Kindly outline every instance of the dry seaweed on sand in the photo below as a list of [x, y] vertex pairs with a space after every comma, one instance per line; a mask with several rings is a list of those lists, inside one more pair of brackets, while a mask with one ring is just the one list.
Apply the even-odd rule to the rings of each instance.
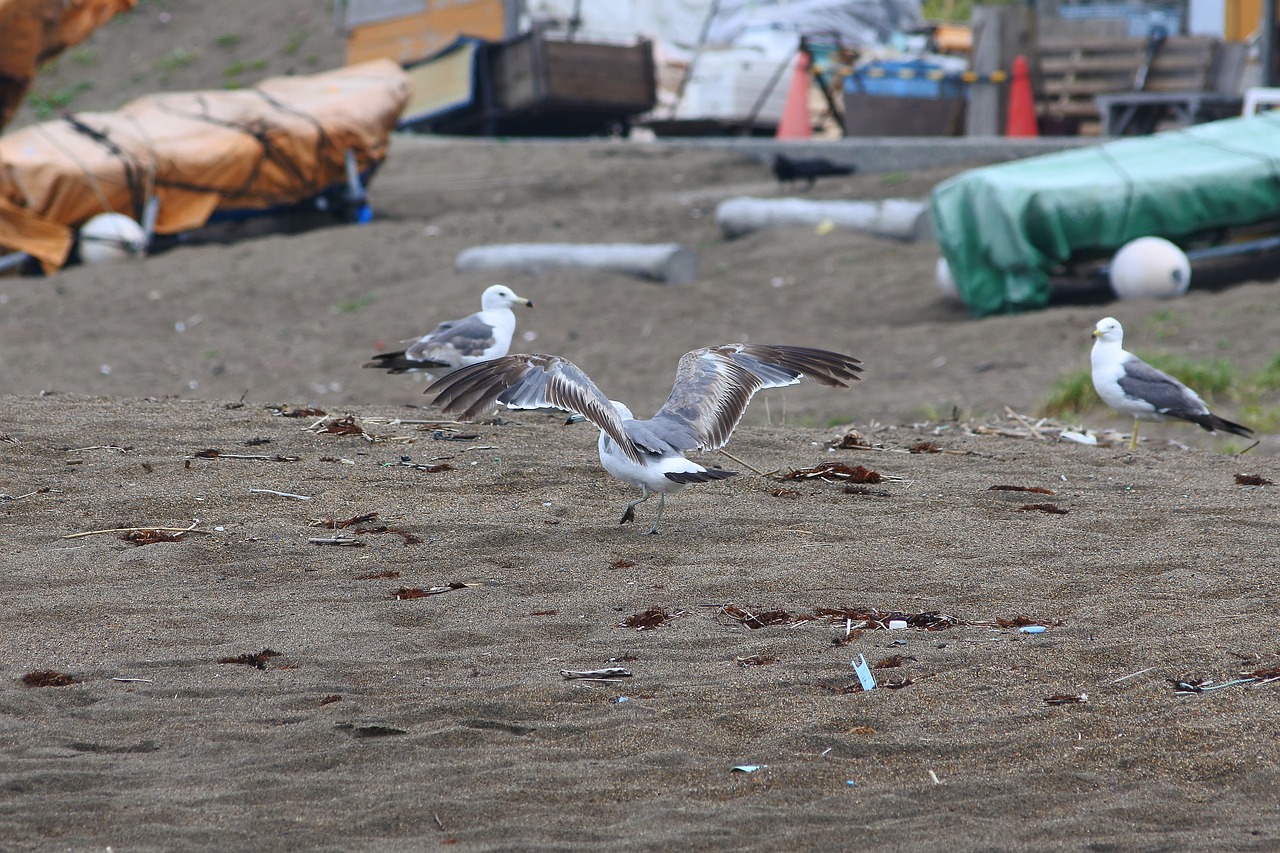
[[673, 612], [668, 612], [663, 608], [654, 606], [644, 611], [632, 614], [614, 627], [627, 628], [642, 631], [655, 629], [679, 617], [684, 615], [685, 610], [677, 610]]
[[353, 414], [340, 417], [325, 417], [309, 426], [307, 430], [320, 434], [329, 434], [343, 436], [360, 436], [370, 443], [378, 442], [379, 437], [369, 433]]
[[988, 491], [1002, 491], [1023, 492], [1048, 495], [1053, 495], [1057, 494], [1052, 490], [1044, 487], [1013, 485], [994, 485], [989, 487]]
[[53, 687], [66, 686], [79, 683], [73, 676], [53, 670], [37, 670], [26, 673], [21, 680], [24, 685], [30, 687]]
[[302, 407], [284, 405], [280, 406], [269, 406], [265, 408], [275, 416], [290, 418], [313, 418], [324, 417], [328, 414], [324, 410], [316, 407]]
[[848, 482], [862, 484], [878, 484], [886, 478], [878, 472], [861, 465], [852, 466], [836, 461], [827, 461], [807, 469], [794, 469], [783, 475], [783, 479], [794, 480], [819, 479], [828, 482]]
[[1078, 694], [1056, 694], [1045, 697], [1044, 702], [1049, 705], [1053, 706], [1057, 706], [1069, 704], [1084, 704], [1088, 702], [1088, 696], [1083, 692]]
[[248, 665], [264, 671], [267, 667], [267, 661], [271, 658], [278, 657], [282, 654], [268, 648], [256, 653], [225, 657], [218, 660], [218, 664], [233, 664]]
[[1052, 503], [1038, 503], [1036, 504], [1030, 504], [1019, 506], [1016, 510], [1025, 512], [1032, 511], [1036, 511], [1049, 514], [1068, 514], [1069, 510]]
[[397, 600], [405, 600], [438, 595], [452, 591], [473, 588], [483, 586], [480, 582], [451, 582], [446, 584], [431, 587], [426, 589], [407, 587], [402, 587], [392, 593], [390, 597]]
[[359, 524], [363, 524], [377, 520], [380, 515], [376, 512], [371, 512], [344, 519], [314, 519], [310, 522], [310, 526], [317, 527], [323, 527], [327, 529], [341, 529], [353, 526]]
[[166, 542], [177, 542], [184, 541], [182, 531], [175, 532], [152, 529], [132, 530], [124, 534], [120, 538], [132, 545], [141, 546]]
[[1272, 481], [1257, 474], [1235, 474], [1235, 484], [1249, 486], [1262, 486], [1271, 485]]

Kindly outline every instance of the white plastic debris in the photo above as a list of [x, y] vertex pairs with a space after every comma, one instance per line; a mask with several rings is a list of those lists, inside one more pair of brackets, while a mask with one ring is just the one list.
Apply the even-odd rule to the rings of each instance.
[[870, 691], [876, 688], [876, 682], [874, 676], [871, 672], [864, 655], [860, 654], [858, 661], [853, 661], [852, 665], [859, 680], [861, 686], [864, 691]]

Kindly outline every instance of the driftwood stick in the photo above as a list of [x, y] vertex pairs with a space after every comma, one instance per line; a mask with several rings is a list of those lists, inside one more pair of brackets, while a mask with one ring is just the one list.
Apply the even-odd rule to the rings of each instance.
[[199, 530], [195, 529], [199, 523], [198, 519], [186, 528], [160, 527], [135, 527], [94, 530], [65, 535], [63, 539], [75, 539], [93, 535], [132, 533], [149, 531], [173, 533], [180, 535], [191, 532], [212, 535], [211, 531]]
[[270, 494], [276, 496], [300, 500], [311, 500], [313, 497], [303, 495], [285, 492], [276, 490], [259, 488], [252, 488], [248, 490], [252, 493]]
[[744, 466], [760, 476], [768, 476], [767, 473], [721, 448], [718, 452], [740, 465]]

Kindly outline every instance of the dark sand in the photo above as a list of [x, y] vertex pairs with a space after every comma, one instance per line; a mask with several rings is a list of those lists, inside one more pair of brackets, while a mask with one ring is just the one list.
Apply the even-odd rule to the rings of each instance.
[[[1072, 306], [978, 321], [940, 299], [932, 281], [936, 246], [798, 228], [724, 242], [713, 221], [716, 202], [733, 194], [779, 195], [763, 165], [728, 153], [608, 143], [397, 141], [374, 187], [375, 223], [176, 250], [136, 265], [69, 269], [52, 280], [0, 278], [0, 542], [0, 851], [317, 850], [811, 850], [902, 849], [1273, 850], [1280, 848], [1277, 683], [1181, 695], [1172, 681], [1228, 680], [1280, 666], [1277, 595], [1280, 486], [1239, 486], [1236, 474], [1280, 480], [1280, 442], [1265, 430], [1256, 448], [1179, 423], [1146, 428], [1137, 453], [1114, 440], [1129, 422], [1098, 408], [1068, 425], [1099, 431], [1102, 447], [1058, 442], [1053, 423], [1032, 434], [1005, 407], [1033, 418], [1054, 382], [1086, 366], [1091, 326], [1108, 313], [1125, 322], [1131, 349], [1230, 359], [1245, 376], [1276, 358], [1280, 307], [1275, 276], [1170, 302]], [[659, 537], [642, 536], [654, 504], [622, 528], [617, 515], [634, 494], [598, 468], [593, 429], [521, 412], [496, 425], [444, 425], [476, 439], [436, 441], [420, 378], [360, 369], [371, 353], [474, 309], [490, 275], [453, 273], [456, 253], [473, 244], [524, 240], [681, 241], [702, 253], [700, 280], [677, 288], [576, 271], [505, 279], [537, 306], [519, 314], [518, 347], [567, 355], [642, 414], [661, 403], [681, 352], [739, 339], [828, 347], [863, 358], [866, 378], [848, 391], [804, 386], [762, 394], [718, 463], [743, 475], [672, 498]], [[163, 29], [154, 11], [105, 29], [104, 61], [165, 55], [167, 32], [202, 21], [202, 39], [247, 22], [243, 60], [264, 31], [283, 37], [303, 20], [261, 19], [239, 0], [241, 15], [211, 20], [183, 1]], [[820, 183], [813, 198], [925, 197], [942, 173], [859, 176]], [[888, 479], [854, 495], [840, 483], [777, 479], [828, 460], [869, 467]], [[820, 608], [910, 614], [913, 628], [856, 633]], [[66, 535], [112, 528], [192, 525], [181, 541], [134, 546], [116, 534]], [[281, 418], [277, 407], [316, 406], [377, 438], [308, 431], [321, 417]], [[372, 514], [354, 548], [309, 542], [341, 534], [314, 524]], [[560, 672], [616, 666], [633, 674], [612, 684], [565, 680]], [[68, 687], [25, 687], [22, 676], [46, 669], [72, 676]], [[863, 655], [882, 686], [860, 693], [850, 662]], [[218, 53], [207, 45], [191, 70], [219, 84]], [[670, 617], [651, 631], [618, 626], [654, 607]], [[827, 450], [853, 428], [877, 448]], [[262, 668], [218, 661], [270, 650]], [[403, 600], [399, 590], [477, 584]], [[1237, 419], [1247, 401], [1227, 397], [1214, 407]], [[771, 612], [779, 624], [751, 629], [741, 618]], [[1049, 626], [1039, 636], [1018, 632], [1020, 617]], [[994, 485], [1037, 487], [1054, 493], [990, 491]], [[928, 612], [956, 623], [925, 631]], [[305, 4], [314, 25], [329, 4]], [[944, 452], [908, 453], [923, 440]]]
[[[1085, 365], [1091, 324], [1110, 312], [1157, 349], [1222, 352], [1249, 372], [1273, 358], [1280, 318], [1274, 283], [1253, 283], [1164, 303], [1067, 307], [976, 322], [938, 298], [931, 279], [935, 247], [799, 229], [722, 242], [712, 220], [716, 199], [734, 192], [777, 193], [761, 165], [721, 153], [600, 144], [397, 142], [374, 194], [383, 218], [372, 224], [173, 251], [137, 265], [70, 269], [53, 279], [1, 281], [0, 334], [7, 392], [0, 407], [4, 618], [0, 626], [0, 850], [325, 849], [772, 849], [1275, 849], [1280, 844], [1275, 683], [1181, 696], [1170, 679], [1217, 681], [1275, 666], [1280, 486], [1238, 486], [1237, 473], [1280, 480], [1274, 435], [1243, 457], [1240, 443], [1177, 424], [1151, 428], [1136, 454], [1111, 441], [1128, 423], [1100, 409], [1082, 419], [1106, 439], [1098, 448], [1033, 437], [1003, 407], [1030, 414], [1055, 380]], [[597, 466], [594, 429], [520, 412], [503, 425], [453, 425], [474, 441], [436, 441], [425, 404], [421, 379], [360, 369], [374, 348], [471, 310], [488, 277], [450, 272], [457, 250], [482, 241], [679, 239], [702, 251], [703, 277], [679, 288], [573, 271], [508, 281], [538, 304], [519, 316], [523, 347], [568, 355], [641, 412], [662, 401], [678, 354], [697, 345], [743, 339], [829, 346], [864, 358], [866, 379], [848, 391], [803, 386], [758, 397], [727, 450], [756, 470], [783, 473], [829, 461], [864, 465], [889, 478], [856, 495], [833, 483], [761, 477], [731, 458], [711, 458], [744, 474], [672, 498], [660, 537], [616, 521], [631, 492]], [[944, 629], [866, 630], [843, 646], [840, 617], [750, 629], [734, 608], [809, 617], [819, 608], [943, 614], [961, 623]], [[821, 184], [822, 197], [923, 196], [939, 175], [867, 176]], [[281, 418], [272, 407], [309, 405], [356, 419], [376, 440], [308, 431], [320, 417]], [[140, 547], [109, 533], [66, 540], [66, 534], [109, 528], [189, 526], [204, 532]], [[318, 521], [371, 514], [357, 547], [312, 544]], [[899, 654], [901, 666], [873, 670], [878, 680], [909, 685], [859, 693], [851, 659], [878, 664]], [[605, 684], [562, 679], [561, 670], [625, 666], [633, 677]], [[21, 679], [37, 669], [69, 673], [77, 684], [33, 689]], [[618, 626], [654, 606], [672, 617], [652, 631]], [[855, 427], [879, 449], [826, 449]], [[271, 649], [263, 669], [218, 661]], [[1004, 626], [1021, 616], [1050, 626], [1037, 636]], [[397, 590], [478, 585], [399, 601]], [[197, 457], [203, 449], [297, 461]], [[989, 491], [994, 484], [1046, 488], [1054, 493]], [[1051, 706], [1057, 694], [1087, 694], [1087, 702]], [[1066, 514], [1021, 510], [1048, 502]], [[907, 453], [922, 440], [944, 452]]]

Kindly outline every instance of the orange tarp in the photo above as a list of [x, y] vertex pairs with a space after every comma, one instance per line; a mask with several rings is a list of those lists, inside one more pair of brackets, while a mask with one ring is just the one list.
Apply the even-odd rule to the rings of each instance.
[[361, 173], [385, 160], [390, 133], [408, 99], [408, 79], [398, 64], [383, 59], [315, 75], [272, 78], [246, 90], [157, 94], [136, 99], [115, 113], [83, 113], [25, 128], [0, 138], [0, 250], [21, 250], [39, 259], [48, 271], [64, 265], [74, 240], [74, 229], [95, 214], [112, 211], [140, 219], [143, 206], [152, 195], [160, 201], [155, 233], [174, 234], [202, 226], [215, 210], [257, 210], [302, 201], [346, 180], [344, 154], [352, 150]]
[[138, 0], [0, 0], [0, 129], [5, 126], [20, 106], [40, 66], [69, 47], [78, 43], [116, 14], [133, 8]]

